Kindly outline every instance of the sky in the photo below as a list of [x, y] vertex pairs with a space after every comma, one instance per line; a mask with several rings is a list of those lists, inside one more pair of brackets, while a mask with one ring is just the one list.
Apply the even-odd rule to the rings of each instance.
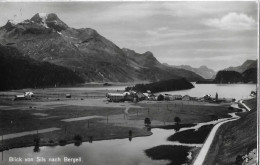
[[256, 1], [153, 1], [123, 2], [125, 1], [95, 2], [88, 1], [80, 2], [50, 2], [46, 1], [42, 2], [10, 2], [0, 2], [0, 26], [4, 26], [9, 19], [18, 22], [29, 19], [37, 13], [56, 13], [61, 20], [71, 27], [76, 28], [93, 28], [101, 35], [113, 42], [121, 48], [128, 48], [140, 53], [151, 51], [158, 60], [162, 63], [167, 63], [170, 65], [189, 65], [193, 67], [197, 67], [204, 65], [217, 71], [230, 66], [237, 66], [242, 64], [245, 60], [250, 59], [254, 60], [258, 58], [257, 52], [258, 20], [258, 5]]

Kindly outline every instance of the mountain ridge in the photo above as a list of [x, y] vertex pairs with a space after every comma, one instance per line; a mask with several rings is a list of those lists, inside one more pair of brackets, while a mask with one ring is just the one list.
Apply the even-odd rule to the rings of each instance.
[[245, 60], [247, 61], [243, 62], [244, 63], [238, 66], [234, 67], [231, 67], [233, 66], [223, 69], [224, 70], [231, 71], [235, 71], [241, 73], [242, 73], [251, 68], [257, 68], [257, 60]]
[[170, 65], [166, 63], [164, 63], [164, 65], [169, 66], [175, 68], [183, 69], [194, 72], [195, 73], [201, 76], [205, 79], [210, 79], [215, 77], [216, 73], [214, 70], [209, 68], [205, 65], [203, 65], [197, 68], [192, 67], [188, 65]]
[[[96, 30], [89, 28], [83, 28], [77, 29], [69, 27], [59, 19], [57, 15], [53, 13], [49, 14], [41, 14], [37, 13], [32, 18], [16, 24], [10, 22], [0, 28], [0, 44], [7, 45], [11, 45], [17, 49], [24, 56], [28, 56], [33, 59], [42, 62], [44, 61], [67, 68], [76, 72], [88, 82], [94, 81], [103, 82], [109, 81], [116, 82], [131, 82], [143, 80], [146, 81], [157, 81], [159, 80], [185, 78], [191, 81], [202, 80], [202, 77], [192, 72], [181, 69], [176, 69], [163, 66], [149, 51], [143, 54], [139, 54], [135, 52], [129, 57], [125, 49], [121, 49], [116, 45], [101, 35]], [[133, 65], [137, 65], [134, 68]]]

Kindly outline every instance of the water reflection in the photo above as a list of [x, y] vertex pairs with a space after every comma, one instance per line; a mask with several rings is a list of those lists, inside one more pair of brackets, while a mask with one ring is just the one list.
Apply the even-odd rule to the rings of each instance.
[[76, 141], [75, 143], [74, 141], [74, 146], [78, 146], [77, 147], [81, 145], [83, 143], [80, 141]]
[[173, 129], [177, 132], [180, 130], [181, 126], [179, 125], [175, 125], [177, 126]]
[[35, 146], [33, 150], [33, 152], [40, 152], [40, 147], [36, 145]]
[[93, 137], [91, 135], [89, 138], [89, 143], [92, 143], [93, 139]]
[[36, 137], [34, 140], [34, 147], [33, 151], [36, 152], [40, 152], [39, 144], [40, 140], [40, 138]]
[[211, 96], [215, 96], [216, 92], [218, 93], [218, 97], [221, 98], [235, 98], [236, 100], [250, 98], [250, 92], [256, 89], [256, 85], [254, 84], [194, 84], [194, 83], [192, 84], [196, 87], [191, 89], [178, 91], [174, 91], [162, 92], [163, 94], [167, 93], [168, 94], [179, 95], [179, 94], [183, 96], [184, 95], [189, 95], [195, 97], [201, 97], [205, 95], [206, 94], [210, 94]]
[[[4, 163], [0, 161], [0, 164], [4, 165], [8, 164], [8, 157], [12, 156], [13, 157], [31, 157], [35, 158], [40, 157], [48, 158], [59, 157], [63, 160], [63, 157], [82, 157], [82, 162], [76, 164], [80, 165], [84, 165], [88, 164], [95, 165], [104, 165], [102, 164], [111, 165], [119, 164], [130, 165], [144, 164], [155, 165], [164, 165], [170, 162], [166, 160], [162, 161], [152, 160], [145, 155], [144, 150], [160, 145], [169, 145], [173, 143], [166, 141], [167, 137], [173, 134], [176, 131], [172, 130], [152, 129], [152, 135], [144, 137], [136, 137], [134, 141], [133, 138], [134, 133], [133, 130], [132, 135], [125, 139], [117, 139], [109, 140], [95, 141], [95, 143], [90, 143], [94, 140], [94, 136], [89, 136], [89, 142], [83, 142], [79, 147], [74, 144], [69, 144], [65, 146], [45, 147], [41, 147], [40, 152], [34, 152], [35, 147], [31, 147], [12, 149], [6, 152], [4, 159]], [[18, 165], [34, 165], [35, 163], [22, 162]], [[57, 165], [61, 165], [66, 164], [63, 162], [58, 162]], [[44, 165], [44, 163], [37, 163], [37, 165]], [[131, 134], [129, 130], [127, 135]], [[101, 160], [100, 155], [103, 155]]]

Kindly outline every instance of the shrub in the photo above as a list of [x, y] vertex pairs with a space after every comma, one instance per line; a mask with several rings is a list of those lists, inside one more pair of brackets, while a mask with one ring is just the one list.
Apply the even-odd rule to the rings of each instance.
[[74, 140], [77, 141], [82, 141], [82, 139], [83, 139], [81, 135], [78, 134], [74, 136]]
[[157, 101], [163, 101], [164, 100], [164, 96], [160, 94], [159, 96], [158, 94]]
[[144, 122], [145, 126], [150, 126], [151, 125], [151, 121], [150, 118], [145, 118]]
[[182, 120], [178, 117], [175, 117], [174, 120], [175, 121], [178, 126], [179, 124], [181, 121]]
[[60, 139], [59, 142], [60, 146], [65, 146], [67, 142], [65, 139]]

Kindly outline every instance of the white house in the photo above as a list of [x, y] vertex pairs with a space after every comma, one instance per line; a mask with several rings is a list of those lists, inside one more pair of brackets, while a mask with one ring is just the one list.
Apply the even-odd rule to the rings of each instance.
[[106, 96], [109, 100], [110, 101], [115, 102], [124, 101], [124, 99], [126, 95], [125, 93], [107, 93]]
[[15, 100], [25, 100], [26, 99], [24, 94], [20, 95], [15, 95], [14, 101]]
[[188, 95], [186, 95], [182, 97], [182, 100], [187, 101], [191, 100], [191, 97]]
[[180, 95], [170, 95], [169, 98], [171, 100], [181, 100], [182, 98], [182, 96]]

